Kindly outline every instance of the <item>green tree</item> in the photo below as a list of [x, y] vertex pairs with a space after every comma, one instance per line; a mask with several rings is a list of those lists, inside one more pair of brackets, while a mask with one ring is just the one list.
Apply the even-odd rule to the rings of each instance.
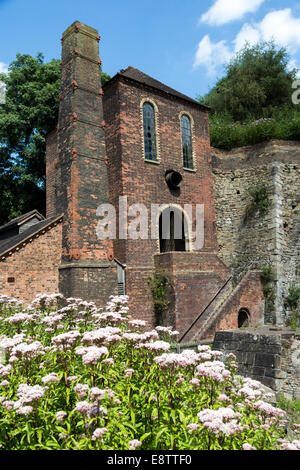
[[[58, 97], [60, 85], [60, 61], [55, 59], [45, 64], [43, 55], [39, 53], [35, 58], [29, 55], [17, 54], [16, 59], [10, 64], [8, 74], [0, 74], [0, 82], [5, 83], [6, 91], [5, 102], [0, 105], [0, 225], [15, 217], [35, 208], [43, 213], [45, 208], [45, 166], [46, 134], [56, 126], [58, 115]], [[102, 72], [102, 84], [111, 78]]]
[[296, 69], [288, 70], [289, 56], [286, 49], [278, 47], [274, 42], [262, 42], [252, 46], [248, 44], [227, 64], [225, 76], [218, 81], [208, 94], [201, 98], [204, 103], [212, 107], [212, 113], [218, 116], [222, 115], [225, 121], [243, 122], [264, 117], [273, 117], [279, 109], [285, 108], [292, 109], [293, 105], [291, 100], [292, 84], [296, 76]]

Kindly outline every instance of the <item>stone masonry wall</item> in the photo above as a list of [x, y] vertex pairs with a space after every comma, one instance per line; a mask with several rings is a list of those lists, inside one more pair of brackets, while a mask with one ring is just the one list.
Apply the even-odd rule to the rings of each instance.
[[[300, 170], [299, 166], [300, 148], [299, 143], [276, 141], [272, 141], [267, 143], [233, 150], [227, 153], [216, 150], [213, 159], [213, 169], [215, 176], [215, 203], [219, 250], [220, 258], [233, 269], [234, 282], [238, 282], [244, 273], [250, 269], [262, 270], [265, 266], [271, 266], [275, 275], [274, 294], [274, 307], [272, 312], [268, 311], [265, 320], [272, 323], [285, 324], [289, 313], [286, 309], [284, 300], [290, 286], [299, 285], [300, 207]], [[258, 209], [246, 216], [247, 210], [251, 203], [251, 197], [248, 192], [250, 187], [256, 187], [264, 182], [267, 186], [270, 205], [267, 211], [263, 212]]]
[[236, 355], [238, 364], [238, 373], [243, 376], [250, 377], [261, 382], [265, 385], [273, 389], [276, 393], [284, 394], [287, 398], [300, 400], [300, 329], [295, 332], [288, 328], [266, 327], [250, 328], [231, 331], [221, 331], [216, 333], [213, 345], [213, 349], [224, 352], [224, 358], [227, 353], [232, 353]]

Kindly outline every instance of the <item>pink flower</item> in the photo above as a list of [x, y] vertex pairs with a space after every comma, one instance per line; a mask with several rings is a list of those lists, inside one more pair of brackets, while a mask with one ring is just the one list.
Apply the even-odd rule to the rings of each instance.
[[244, 451], [245, 450], [255, 450], [257, 449], [248, 443], [244, 443], [242, 447]]
[[231, 400], [228, 396], [224, 394], [220, 394], [219, 396], [219, 400], [222, 402], [230, 401], [228, 402], [232, 401]]
[[183, 377], [181, 377], [177, 379], [175, 383], [178, 384], [183, 383], [185, 381]]
[[81, 401], [76, 404], [75, 411], [77, 411], [81, 413], [81, 414], [85, 414], [89, 411], [90, 405], [87, 401]]
[[82, 356], [82, 360], [84, 364], [89, 365], [96, 365], [98, 360], [99, 360], [104, 356], [108, 354], [108, 350], [105, 346], [98, 348], [100, 347], [94, 346], [90, 346], [88, 347], [83, 347], [77, 348], [75, 352], [80, 355]]
[[12, 367], [11, 365], [3, 366], [5, 365], [0, 364], [0, 376], [5, 377], [7, 377], [11, 371]]
[[142, 442], [136, 439], [135, 439], [133, 440], [132, 440], [128, 442], [129, 448], [129, 450], [134, 450], [142, 445]]
[[190, 435], [192, 433], [201, 427], [199, 426], [201, 425], [199, 425], [195, 423], [190, 423], [187, 427], [189, 430]]
[[190, 380], [190, 384], [192, 385], [199, 386], [200, 383], [199, 379], [195, 378], [194, 378]]
[[134, 369], [126, 369], [125, 372], [125, 377], [127, 378], [131, 377], [131, 375], [135, 372]]
[[253, 404], [254, 408], [258, 409], [264, 413], [270, 416], [284, 417], [286, 414], [286, 412], [278, 408], [273, 407], [272, 405], [261, 400], [259, 400]]
[[69, 376], [67, 379], [68, 383], [70, 383], [74, 382], [79, 378], [76, 376]]
[[60, 381], [60, 379], [57, 374], [58, 373], [50, 373], [49, 375], [45, 376], [42, 378], [42, 382], [45, 384], [52, 383], [56, 383]]
[[218, 434], [233, 435], [234, 433], [242, 431], [242, 428], [235, 418], [240, 417], [239, 413], [235, 413], [231, 408], [227, 407], [228, 408], [210, 409], [206, 409], [198, 413], [197, 415], [199, 419], [203, 424], [203, 426], [209, 429], [212, 433]]
[[285, 440], [283, 440], [281, 446], [282, 449], [285, 450], [300, 450], [300, 442], [299, 440], [295, 440], [291, 442], [289, 442]]
[[6, 380], [4, 380], [0, 383], [0, 387], [5, 387], [9, 385], [9, 382]]
[[65, 417], [66, 415], [67, 417], [67, 413], [63, 411], [60, 411], [56, 413], [56, 418], [59, 422], [63, 422], [63, 421]]
[[108, 431], [106, 427], [102, 427], [104, 428], [99, 428], [95, 429], [94, 434], [93, 432], [92, 440], [100, 439], [104, 434]]
[[14, 408], [15, 402], [13, 401], [7, 400], [3, 402], [3, 406], [4, 406], [6, 410], [10, 411]]
[[38, 385], [30, 386], [26, 384], [20, 384], [18, 388], [16, 396], [20, 398], [19, 402], [22, 404], [30, 404], [33, 402], [37, 402], [43, 397], [45, 390], [44, 388]]
[[90, 393], [92, 397], [98, 401], [102, 400], [105, 396], [107, 392], [106, 390], [100, 389], [98, 387], [94, 387], [90, 389]]
[[31, 406], [22, 406], [20, 407], [16, 407], [15, 409], [17, 414], [24, 415], [30, 414], [33, 410], [33, 407]]

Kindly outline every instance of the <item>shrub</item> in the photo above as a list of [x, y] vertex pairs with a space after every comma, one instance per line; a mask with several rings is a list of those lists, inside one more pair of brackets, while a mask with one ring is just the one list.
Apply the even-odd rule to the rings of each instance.
[[278, 115], [273, 118], [262, 118], [254, 122], [238, 123], [229, 123], [221, 117], [212, 117], [210, 126], [211, 146], [226, 150], [238, 147], [248, 146], [268, 141], [273, 139], [284, 140], [293, 140], [298, 141], [300, 138], [300, 115], [293, 116]]
[[[170, 328], [159, 326], [148, 332], [144, 321], [132, 319], [129, 315], [126, 296], [112, 297], [105, 310], [96, 308], [94, 304], [74, 298], [62, 299], [60, 295], [40, 295], [28, 306], [23, 306], [17, 301], [6, 296], [0, 296], [0, 346], [6, 353], [6, 362], [0, 366], [0, 444], [3, 450], [41, 449], [108, 450], [148, 449], [153, 450], [272, 449], [299, 448], [300, 441], [287, 442], [284, 438], [285, 412], [267, 403], [268, 396], [259, 382], [237, 376], [234, 355], [228, 354], [224, 362], [220, 361], [221, 352], [211, 350], [209, 346], [199, 346], [198, 351], [186, 350], [179, 354], [168, 352], [177, 333]], [[57, 305], [64, 300], [65, 306]]]

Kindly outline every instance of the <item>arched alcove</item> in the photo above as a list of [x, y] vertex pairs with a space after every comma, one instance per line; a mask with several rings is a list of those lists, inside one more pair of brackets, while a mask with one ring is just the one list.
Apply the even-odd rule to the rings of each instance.
[[250, 320], [251, 318], [249, 310], [246, 308], [242, 308], [239, 310], [238, 317], [238, 328], [246, 327], [250, 326]]

